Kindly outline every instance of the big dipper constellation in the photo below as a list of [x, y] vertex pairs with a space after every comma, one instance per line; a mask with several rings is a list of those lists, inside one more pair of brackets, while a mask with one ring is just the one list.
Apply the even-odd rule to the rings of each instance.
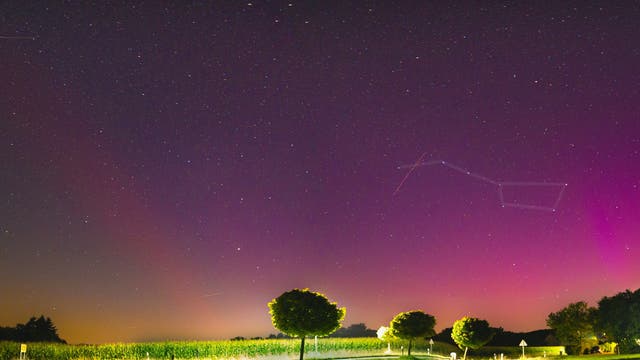
[[[488, 178], [446, 161], [442, 160], [432, 160], [424, 162], [423, 159], [427, 153], [424, 153], [415, 163], [406, 165], [399, 166], [398, 169], [410, 169], [407, 173], [393, 193], [393, 195], [397, 194], [409, 176], [417, 167], [437, 165], [447, 167], [456, 171], [474, 178], [496, 186], [501, 207], [508, 207], [524, 209], [547, 211], [555, 212], [559, 204], [565, 190], [568, 184], [564, 183], [552, 182], [515, 181], [500, 181]], [[549, 206], [544, 206], [540, 205], [505, 201], [503, 190], [507, 187], [547, 187], [558, 190], [558, 194], [553, 204]]]

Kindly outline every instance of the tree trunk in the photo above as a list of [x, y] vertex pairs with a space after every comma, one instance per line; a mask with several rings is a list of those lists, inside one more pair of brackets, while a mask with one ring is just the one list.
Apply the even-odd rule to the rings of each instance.
[[301, 338], [300, 355], [300, 360], [303, 360], [304, 355], [305, 337], [306, 336], [302, 336]]
[[413, 339], [409, 339], [408, 351], [407, 356], [411, 356], [412, 340]]
[[463, 360], [466, 360], [466, 358], [468, 347], [465, 347], [464, 355], [463, 356]]

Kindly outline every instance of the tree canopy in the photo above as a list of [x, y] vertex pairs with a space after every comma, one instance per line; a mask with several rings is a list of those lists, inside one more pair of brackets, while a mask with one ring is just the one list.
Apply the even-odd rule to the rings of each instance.
[[628, 353], [640, 353], [640, 288], [633, 292], [627, 290], [610, 297], [603, 297], [598, 304], [598, 309], [596, 313], [596, 325], [599, 331], [601, 331], [607, 339], [615, 341], [619, 344], [621, 352]]
[[338, 308], [337, 304], [331, 302], [322, 294], [316, 292], [312, 292], [307, 289], [294, 289], [282, 294], [268, 303], [270, 311], [272, 322], [275, 328], [292, 337], [298, 337], [301, 339], [300, 356], [300, 360], [303, 360], [304, 350], [305, 336], [325, 336], [334, 332], [339, 329], [346, 313], [346, 308]]
[[24, 324], [17, 324], [16, 327], [0, 327], [0, 340], [5, 340], [21, 342], [54, 342], [67, 343], [62, 339], [60, 338], [57, 332], [57, 329], [50, 318], [42, 315], [39, 318], [32, 317]]
[[494, 329], [491, 328], [486, 320], [468, 317], [465, 316], [454, 323], [451, 334], [452, 338], [459, 347], [464, 350], [464, 354], [463, 359], [466, 359], [468, 348], [477, 349], [483, 346], [491, 340], [495, 333]]
[[378, 339], [388, 342], [392, 340], [394, 338], [391, 334], [390, 329], [389, 327], [381, 326], [376, 332]]
[[556, 331], [556, 336], [562, 345], [566, 345], [568, 353], [582, 353], [582, 349], [591, 346], [593, 342], [598, 343], [595, 340], [594, 329], [595, 309], [591, 307], [584, 301], [572, 303], [561, 310], [557, 312], [549, 314], [547, 321], [547, 325]]
[[391, 336], [409, 341], [408, 350], [408, 355], [410, 356], [413, 339], [421, 337], [431, 336], [435, 334], [434, 328], [436, 323], [435, 317], [432, 316], [421, 311], [410, 311], [400, 313], [394, 317], [389, 326], [389, 332]]

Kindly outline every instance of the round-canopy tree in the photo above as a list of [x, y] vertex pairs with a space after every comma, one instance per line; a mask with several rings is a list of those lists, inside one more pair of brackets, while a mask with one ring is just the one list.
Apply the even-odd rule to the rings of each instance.
[[480, 319], [467, 317], [466, 316], [456, 321], [453, 326], [451, 336], [455, 343], [462, 349], [464, 348], [464, 353], [463, 360], [466, 360], [466, 356], [468, 348], [477, 349], [489, 342], [493, 337], [495, 333], [493, 329], [491, 329], [488, 322]]
[[434, 317], [421, 311], [412, 311], [408, 312], [403, 312], [396, 315], [390, 324], [390, 336], [410, 341], [409, 342], [407, 355], [410, 356], [413, 339], [422, 337], [431, 336], [435, 334], [434, 328], [436, 321]]
[[582, 348], [588, 349], [597, 344], [594, 334], [594, 316], [596, 309], [588, 306], [587, 302], [581, 301], [580, 302], [572, 303], [558, 312], [550, 313], [547, 319], [547, 324], [551, 329], [555, 330], [556, 337], [560, 340], [561, 344], [566, 346], [567, 353], [572, 354], [582, 354]]
[[305, 339], [306, 336], [325, 336], [334, 332], [339, 329], [346, 313], [346, 308], [338, 308], [336, 303], [332, 303], [322, 294], [316, 292], [312, 292], [307, 289], [294, 289], [284, 293], [267, 304], [270, 310], [272, 322], [275, 328], [292, 337], [298, 337], [301, 339], [300, 354], [300, 360], [303, 360]]

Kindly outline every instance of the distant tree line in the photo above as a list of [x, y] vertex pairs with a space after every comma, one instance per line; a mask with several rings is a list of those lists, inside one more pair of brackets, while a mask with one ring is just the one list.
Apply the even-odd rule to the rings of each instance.
[[18, 324], [14, 327], [0, 327], [0, 340], [20, 342], [47, 342], [66, 343], [66, 341], [60, 338], [57, 333], [57, 329], [50, 318], [41, 315], [39, 318], [31, 317], [27, 323], [23, 324]]
[[[367, 326], [363, 323], [356, 323], [358, 324], [353, 324], [347, 327], [342, 327], [337, 330], [333, 333], [327, 336], [331, 338], [353, 338], [372, 337], [376, 337], [376, 330], [367, 328]], [[290, 339], [290, 336], [282, 333], [278, 333], [276, 334], [269, 334], [266, 338], [260, 337], [247, 338], [240, 336], [229, 339], [234, 341], [251, 339], [252, 340], [271, 339]]]
[[[492, 328], [495, 336], [485, 345], [490, 346], [514, 346], [524, 339], [529, 346], [556, 346], [560, 344], [555, 335], [555, 331], [551, 329], [545, 329], [528, 332], [516, 332], [506, 331], [501, 327], [496, 328]], [[432, 340], [456, 345], [451, 336], [453, 328], [449, 327], [444, 329], [439, 333], [433, 336]]]
[[346, 327], [348, 328], [342, 327], [333, 333], [329, 335], [329, 337], [342, 338], [353, 338], [372, 337], [376, 337], [376, 330], [371, 329], [367, 328], [364, 323], [359, 323], [348, 326], [350, 327]]

